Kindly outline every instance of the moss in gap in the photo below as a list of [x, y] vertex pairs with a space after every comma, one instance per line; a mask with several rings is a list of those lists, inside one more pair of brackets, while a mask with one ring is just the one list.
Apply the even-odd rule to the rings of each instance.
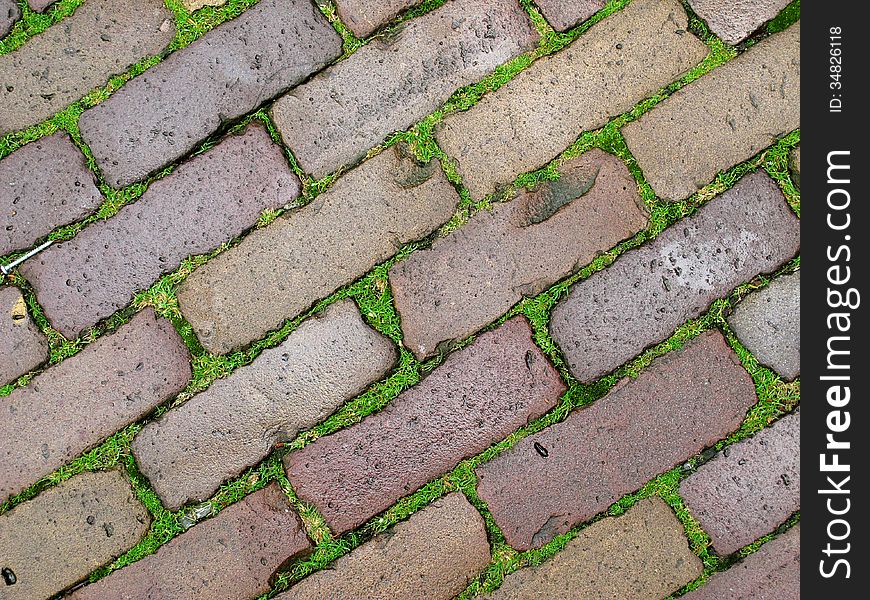
[[800, 19], [800, 0], [793, 0], [773, 19], [767, 25], [767, 32], [771, 34], [785, 30]]

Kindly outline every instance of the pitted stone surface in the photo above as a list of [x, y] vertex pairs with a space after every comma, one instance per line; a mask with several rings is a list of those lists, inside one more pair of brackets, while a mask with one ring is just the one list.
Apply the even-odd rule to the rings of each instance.
[[558, 31], [565, 31], [584, 21], [606, 5], [607, 0], [535, 0], [537, 6], [554, 29]]
[[200, 523], [159, 548], [157, 552], [115, 572], [95, 583], [79, 589], [69, 597], [75, 600], [186, 600], [220, 598], [231, 600], [245, 600], [259, 596], [269, 591], [269, 579], [284, 562], [307, 554], [312, 546], [303, 529], [298, 516], [291, 509], [284, 494], [275, 482], [224, 509], [216, 516]]
[[710, 29], [725, 42], [729, 44], [737, 44], [759, 28], [764, 23], [776, 17], [779, 12], [789, 4], [789, 0], [689, 0], [689, 4], [697, 15], [705, 20]]
[[339, 0], [335, 3], [340, 20], [359, 38], [367, 37], [383, 25], [389, 22], [401, 12], [418, 4], [422, 0], [383, 0], [379, 2], [371, 2], [364, 0]]
[[460, 492], [454, 492], [411, 516], [409, 520], [401, 523], [337, 560], [334, 565], [309, 576], [283, 594], [277, 595], [276, 600], [366, 599], [371, 600], [449, 600], [462, 591], [490, 562], [490, 549], [482, 517]]
[[310, 0], [263, 0], [236, 18], [224, 23], [129, 82], [108, 99], [83, 114], [80, 120], [80, 129], [108, 183], [118, 187], [137, 181], [193, 150], [224, 122], [240, 117], [319, 70], [341, 54], [341, 39]]
[[5, 578], [10, 570], [16, 579], [13, 585], [1, 584], [0, 595], [4, 600], [32, 600], [36, 598], [48, 598], [83, 579], [93, 570], [115, 559], [137, 543], [146, 533], [150, 524], [150, 517], [146, 509], [137, 499], [127, 478], [118, 470], [98, 472], [85, 472], [63, 482], [0, 516], [0, 566]]
[[345, 284], [351, 282], [394, 254], [404, 244], [427, 236], [450, 218], [460, 198], [435, 161], [421, 165], [412, 160], [406, 146], [396, 145], [344, 175], [328, 190], [302, 209], [287, 213], [265, 228], [252, 232], [240, 244], [212, 260], [196, 271], [180, 286], [178, 297], [181, 311], [193, 327], [203, 346], [215, 353], [223, 353], [258, 339]]
[[484, 210], [446, 238], [436, 240], [431, 249], [418, 251], [391, 268], [390, 279], [396, 306], [401, 316], [405, 344], [421, 359], [434, 354], [440, 342], [465, 338], [504, 313], [525, 296], [533, 296], [591, 261], [597, 253], [608, 249], [647, 226], [648, 218], [633, 178], [624, 164], [615, 157], [595, 149], [562, 165], [560, 180], [543, 184], [533, 192], [523, 192], [509, 202], [496, 204], [492, 212]]
[[22, 265], [19, 270], [33, 285], [39, 302], [52, 325], [67, 337], [75, 337], [87, 328], [130, 303], [134, 293], [147, 288], [162, 275], [177, 268], [185, 258], [213, 250], [253, 226], [264, 209], [280, 207], [293, 201], [299, 194], [300, 186], [278, 146], [274, 145], [264, 127], [251, 124], [242, 135], [230, 135], [213, 149], [192, 159], [164, 178], [151, 184], [143, 196], [111, 218], [90, 225], [69, 241], [55, 245]]
[[710, 535], [714, 549], [721, 556], [731, 554], [774, 529], [800, 507], [800, 413], [785, 416], [774, 424], [751, 437], [729, 447], [682, 482], [680, 492], [690, 512]]
[[551, 333], [568, 360], [572, 374], [587, 383], [611, 371], [648, 347], [665, 339], [681, 324], [700, 315], [712, 302], [758, 274], [771, 272], [795, 255], [799, 248], [799, 221], [791, 211], [775, 182], [760, 171], [746, 177], [731, 189], [701, 207], [695, 215], [674, 224], [651, 242], [620, 256], [614, 264], [574, 286], [566, 299], [554, 308], [550, 322]]
[[629, 148], [650, 184], [659, 197], [666, 200], [682, 200], [711, 182], [717, 173], [751, 157], [800, 125], [800, 21], [786, 30], [761, 41], [744, 53], [678, 91], [637, 120], [626, 125], [622, 131]]
[[443, 104], [456, 89], [479, 80], [503, 63], [535, 46], [539, 36], [517, 0], [494, 0], [484, 3], [473, 0], [454, 0], [437, 9], [409, 22], [395, 38], [375, 40], [277, 101], [272, 112], [276, 127], [306, 173], [319, 178], [363, 158], [369, 149], [383, 142], [391, 132], [405, 130]]
[[640, 501], [622, 516], [606, 518], [583, 530], [558, 553], [537, 567], [525, 568], [506, 576], [502, 586], [484, 598], [495, 600], [552, 600], [558, 598], [594, 598], [598, 600], [658, 600], [669, 595], [702, 574], [702, 562], [689, 549], [683, 527], [671, 509], [657, 496]]
[[59, 132], [52, 135], [32, 142], [0, 161], [0, 220], [4, 224], [0, 230], [0, 255], [29, 247], [58, 227], [83, 218], [97, 209], [101, 204], [103, 199], [87, 166], [84, 156], [74, 145], [65, 133]]
[[9, 33], [17, 20], [21, 17], [21, 11], [16, 0], [0, 0], [0, 39], [8, 33]]
[[701, 61], [707, 53], [707, 47], [687, 31], [687, 17], [678, 0], [639, 0], [595, 25], [564, 50], [539, 60], [494, 92], [486, 95], [470, 110], [449, 115], [436, 132], [437, 142], [449, 156], [458, 161], [458, 172], [473, 198], [482, 197], [513, 181], [518, 174], [541, 167], [568, 147], [581, 132], [596, 129], [669, 83]]
[[385, 376], [397, 361], [397, 350], [390, 341], [367, 326], [352, 301], [344, 300], [330, 306], [322, 315], [306, 321], [279, 346], [265, 351], [251, 364], [212, 384], [208, 389], [144, 428], [133, 441], [133, 450], [141, 471], [149, 480], [167, 507], [174, 510], [190, 500], [204, 500], [212, 496], [222, 482], [238, 475], [246, 468], [262, 460], [278, 441], [290, 441], [302, 430], [317, 424], [340, 407], [343, 402], [361, 393], [369, 385]]
[[552, 408], [565, 388], [555, 369], [532, 340], [530, 326], [523, 317], [515, 317], [494, 330], [481, 335], [472, 345], [448, 356], [443, 363], [417, 385], [402, 393], [379, 413], [371, 415], [358, 424], [321, 439], [285, 457], [287, 475], [299, 497], [316, 505], [332, 530], [339, 534], [356, 527], [429, 481], [449, 471], [460, 461], [476, 454]]
[[16, 389], [0, 403], [0, 460], [4, 466], [0, 471], [0, 502], [26, 488], [133, 421], [137, 420], [184, 388], [191, 375], [189, 355], [180, 337], [166, 319], [157, 319], [152, 309], [147, 308], [114, 333], [101, 337], [77, 354], [46, 370], [25, 387]]
[[160, 53], [170, 44], [176, 32], [172, 15], [161, 0], [87, 0], [58, 27], [50, 27], [11, 53], [0, 57], [0, 126], [0, 135], [27, 128], [48, 118], [96, 88], [105, 85], [111, 76], [122, 73], [141, 59]]
[[772, 368], [786, 379], [791, 380], [800, 375], [800, 272], [779, 277], [762, 290], [750, 294], [739, 303], [727, 321], [742, 344], [763, 364]]
[[790, 156], [790, 168], [792, 175], [793, 180], [798, 187], [800, 187], [800, 147], [796, 147], [792, 152]]
[[685, 347], [657, 359], [634, 380], [625, 378], [593, 405], [576, 411], [565, 420], [522, 440], [510, 450], [478, 468], [478, 491], [510, 545], [521, 550], [536, 548], [603, 511], [621, 497], [642, 487], [645, 482], [710, 446], [739, 427], [748, 409], [757, 402], [754, 383], [718, 331], [704, 333]]
[[3, 285], [0, 289], [0, 387], [37, 367], [48, 359], [49, 348], [47, 339], [31, 320], [23, 297], [18, 288]]

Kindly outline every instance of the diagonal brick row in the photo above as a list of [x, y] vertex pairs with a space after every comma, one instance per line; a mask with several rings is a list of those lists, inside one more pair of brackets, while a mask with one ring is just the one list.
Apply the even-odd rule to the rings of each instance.
[[33, 322], [28, 313], [25, 301], [21, 293], [17, 288], [3, 285], [0, 289], [0, 387], [37, 367], [48, 359], [49, 349], [47, 339]]

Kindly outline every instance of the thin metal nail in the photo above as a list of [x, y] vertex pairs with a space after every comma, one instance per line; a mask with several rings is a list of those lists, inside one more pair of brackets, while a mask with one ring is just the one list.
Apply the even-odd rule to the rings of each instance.
[[54, 243], [54, 240], [49, 240], [22, 256], [16, 259], [7, 265], [0, 265], [0, 269], [3, 275], [7, 275], [18, 265], [47, 248]]

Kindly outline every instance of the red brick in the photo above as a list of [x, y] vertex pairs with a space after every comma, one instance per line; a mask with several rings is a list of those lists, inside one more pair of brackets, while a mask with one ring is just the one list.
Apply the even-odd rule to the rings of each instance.
[[49, 347], [47, 339], [32, 321], [21, 293], [17, 288], [3, 285], [0, 289], [0, 387], [37, 367], [48, 360]]
[[338, 0], [335, 4], [340, 19], [357, 37], [362, 38], [367, 37], [383, 25], [389, 22], [401, 12], [420, 3], [421, 0], [383, 0], [374, 3], [363, 0]]

